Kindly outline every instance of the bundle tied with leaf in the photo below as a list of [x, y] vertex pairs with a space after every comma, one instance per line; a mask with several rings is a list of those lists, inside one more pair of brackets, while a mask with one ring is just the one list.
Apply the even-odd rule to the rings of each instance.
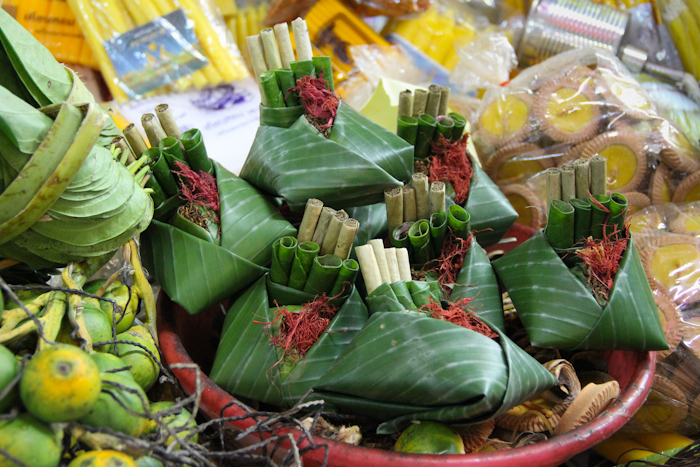
[[0, 203], [3, 207], [0, 217], [0, 256], [41, 268], [61, 266], [67, 263], [91, 258], [104, 257], [105, 261], [122, 245], [147, 227], [153, 214], [153, 203], [140, 184], [145, 174], [137, 165], [124, 166], [116, 157], [120, 152], [111, 143], [122, 136], [110, 116], [96, 104], [93, 97], [74, 72], [58, 63], [47, 49], [5, 12], [0, 12], [0, 62], [4, 63], [0, 84], [0, 147]]
[[392, 133], [372, 122], [339, 100], [333, 91], [333, 75], [329, 57], [313, 57], [305, 21], [299, 18], [292, 22], [296, 49], [296, 58], [291, 47], [288, 26], [282, 23], [259, 35], [247, 37], [254, 69], [262, 91], [261, 123], [246, 161], [241, 171], [241, 177], [265, 192], [285, 199], [292, 210], [300, 210], [309, 198], [317, 198], [338, 208], [346, 208], [381, 203], [384, 188], [400, 185], [411, 177], [413, 160], [411, 146]]
[[156, 208], [152, 223], [142, 236], [144, 258], [149, 270], [171, 299], [192, 314], [201, 312], [252, 284], [266, 273], [271, 263], [271, 246], [278, 239], [294, 232], [294, 228], [277, 210], [270, 200], [248, 183], [209, 158], [200, 131], [195, 128], [181, 133], [166, 104], [156, 107], [157, 119], [149, 113], [142, 119], [151, 147], [147, 149], [142, 137], [130, 126], [126, 131], [132, 147], [142, 147], [143, 153], [136, 156], [147, 161], [150, 177], [146, 185], [151, 187]]
[[[549, 215], [547, 227], [492, 264], [496, 273], [508, 292], [533, 345], [537, 346], [571, 350], [626, 350], [647, 351], [668, 349], [657, 308], [632, 235], [626, 222], [627, 198], [621, 193], [605, 194], [605, 160], [600, 167], [589, 172], [588, 161], [572, 182], [576, 187], [563, 187], [557, 178], [548, 179]], [[577, 198], [576, 194], [585, 194], [586, 198]]]
[[[400, 308], [373, 313], [364, 327], [314, 386], [313, 398], [324, 400], [328, 410], [363, 415], [380, 422], [377, 432], [387, 434], [400, 430], [412, 420], [428, 420], [452, 423], [474, 423], [490, 419], [531, 398], [552, 386], [557, 381], [545, 368], [516, 345], [499, 329], [476, 315], [470, 308], [470, 298], [464, 298], [454, 302], [436, 301], [428, 295], [427, 302], [417, 301], [412, 308], [407, 301], [426, 294], [404, 295]], [[370, 302], [370, 310], [375, 306]]]
[[449, 88], [431, 85], [427, 91], [420, 89], [413, 93], [408, 90], [400, 92], [397, 128], [397, 134], [414, 147], [413, 151], [416, 172], [425, 174], [431, 183], [440, 182], [445, 184], [447, 206], [454, 204], [464, 207], [475, 219], [473, 226], [480, 244], [488, 246], [499, 241], [517, 218], [517, 214], [505, 197], [480, 167], [479, 163], [469, 152], [467, 148], [469, 134], [464, 134], [466, 120], [461, 115], [449, 111]]
[[365, 323], [369, 313], [354, 284], [359, 271], [358, 262], [349, 257], [355, 234], [359, 226], [357, 220], [348, 217], [344, 210], [336, 211], [316, 199], [309, 199], [296, 237], [288, 236], [277, 240], [272, 247], [272, 266], [269, 274], [262, 278], [236, 301], [227, 316], [211, 374], [212, 379], [233, 394], [287, 407], [299, 401], [334, 360], [342, 349]]

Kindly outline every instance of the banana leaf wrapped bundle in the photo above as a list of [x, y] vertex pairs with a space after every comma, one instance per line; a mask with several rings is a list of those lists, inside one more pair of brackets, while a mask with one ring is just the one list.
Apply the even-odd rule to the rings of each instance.
[[[605, 295], [601, 295], [600, 288], [590, 277], [583, 274], [581, 266], [569, 267], [554, 248], [544, 230], [540, 230], [528, 240], [491, 264], [508, 292], [533, 346], [573, 350], [624, 350], [647, 351], [668, 349], [658, 313], [633, 237], [629, 235], [628, 240], [616, 253], [619, 257], [614, 264], [616, 271], [608, 274], [608, 286]], [[600, 243], [587, 252], [601, 251]], [[593, 237], [588, 237], [587, 244], [594, 242]]]
[[[548, 389], [557, 381], [546, 369], [511, 341], [496, 327], [484, 322], [478, 327], [467, 328], [451, 322], [418, 312], [396, 311], [373, 313], [367, 323], [314, 386], [313, 399], [323, 399], [328, 410], [359, 414], [382, 421], [377, 430], [382, 435], [396, 432], [411, 420], [430, 420], [451, 423], [476, 423], [496, 416]], [[439, 304], [431, 302], [432, 307], [441, 308]], [[447, 307], [451, 312], [458, 303]]]
[[[291, 124], [287, 114], [295, 107], [265, 108], [264, 124], [260, 126], [241, 173], [241, 177], [265, 192], [285, 199], [292, 210], [300, 210], [309, 198], [317, 198], [338, 209], [380, 203], [386, 188], [401, 185], [410, 178], [413, 170], [413, 149], [403, 139], [374, 123], [337, 99], [323, 79], [307, 76], [296, 81], [305, 114], [300, 114]], [[333, 110], [319, 123], [317, 109], [328, 104]], [[313, 96], [321, 94], [322, 101], [315, 100]]]
[[0, 144], [0, 206], [0, 256], [17, 260], [35, 267], [57, 267], [72, 261], [107, 256], [145, 228], [151, 220], [153, 208], [150, 198], [140, 186], [136, 177], [113, 157], [108, 145], [120, 133], [110, 116], [96, 105], [93, 97], [72, 71], [59, 64], [50, 53], [3, 10], [0, 14], [0, 60], [4, 65], [0, 81], [1, 119]]
[[[368, 317], [368, 311], [354, 286], [342, 296], [328, 298], [290, 288], [273, 282], [266, 276], [261, 278], [238, 298], [229, 311], [223, 326], [221, 342], [218, 347], [210, 377], [217, 384], [233, 394], [280, 406], [291, 406], [307, 393], [364, 325]], [[300, 335], [303, 339], [287, 342], [284, 337], [293, 339], [300, 334], [283, 334], [295, 317], [300, 320], [309, 319], [296, 327], [310, 333]]]
[[[251, 185], [213, 161], [214, 175], [199, 171], [199, 176], [209, 179], [212, 186], [208, 191], [207, 197], [217, 199], [218, 208], [215, 213], [200, 204], [184, 204], [184, 210], [175, 211], [169, 222], [154, 220], [141, 237], [145, 264], [170, 298], [192, 314], [198, 313], [242, 290], [266, 274], [271, 261], [273, 243], [279, 238], [295, 234], [296, 230], [279, 212], [271, 202]], [[194, 211], [192, 216], [187, 210]], [[195, 172], [189, 169], [188, 174]]]

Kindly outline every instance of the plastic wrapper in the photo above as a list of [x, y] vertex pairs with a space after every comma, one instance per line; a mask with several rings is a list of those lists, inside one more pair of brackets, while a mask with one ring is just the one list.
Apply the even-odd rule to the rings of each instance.
[[638, 211], [630, 218], [630, 230], [635, 235], [646, 276], [651, 286], [670, 350], [657, 353], [657, 365], [653, 388], [647, 402], [625, 427], [625, 431], [630, 433], [643, 432], [663, 433], [676, 431], [689, 435], [696, 434], [700, 429], [700, 334], [700, 246], [700, 202], [677, 204], [668, 203], [648, 207]]
[[83, 0], [68, 0], [70, 5], [100, 67], [101, 71], [114, 98], [119, 101], [141, 97], [153, 91], [162, 92], [193, 87], [214, 86], [249, 76], [238, 50], [217, 7], [208, 0], [186, 0], [126, 1], [123, 6], [115, 0], [105, 0], [98, 2], [87, 2]]
[[[694, 188], [700, 179], [700, 153], [674, 124], [660, 115], [656, 104], [616, 57], [606, 52], [592, 49], [579, 49], [563, 53], [525, 71], [505, 86], [488, 90], [472, 126], [474, 142], [485, 171], [503, 189], [511, 193], [518, 188], [506, 188], [512, 185], [525, 187], [536, 193], [542, 193], [541, 177], [546, 168], [567, 166], [577, 159], [601, 155], [608, 160], [607, 186], [608, 192], [621, 192], [630, 198], [630, 204], [641, 207], [646, 203], [680, 202], [697, 200], [700, 192]], [[521, 217], [529, 205], [524, 197], [518, 200]]]

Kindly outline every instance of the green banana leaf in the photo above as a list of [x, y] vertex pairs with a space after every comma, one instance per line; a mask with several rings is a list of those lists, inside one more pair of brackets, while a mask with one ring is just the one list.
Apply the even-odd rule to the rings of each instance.
[[365, 298], [370, 314], [385, 312], [415, 311], [432, 300], [434, 302], [439, 302], [444, 298], [437, 281], [399, 281], [391, 284], [384, 282]]
[[475, 232], [477, 241], [485, 248], [498, 242], [519, 216], [508, 200], [472, 157], [468, 156], [472, 162], [473, 174], [467, 200], [464, 208], [469, 212], [471, 229]]
[[621, 260], [607, 304], [603, 307], [597, 302], [592, 293], [568, 268], [549, 244], [542, 229], [532, 237], [501, 258], [492, 263], [497, 275], [509, 293], [520, 318], [534, 346], [572, 350], [624, 350], [647, 351], [668, 349], [658, 312], [632, 237]]
[[[386, 206], [383, 202], [370, 205], [350, 208], [346, 209], [349, 217], [357, 220], [360, 224], [353, 243], [354, 247], [362, 245], [366, 244], [370, 240], [376, 238], [382, 238], [386, 236], [388, 227], [387, 223]], [[353, 247], [351, 254], [354, 258], [354, 249]]]
[[315, 296], [270, 282], [266, 276], [260, 279], [239, 297], [228, 312], [223, 326], [221, 339], [210, 376], [215, 383], [233, 394], [276, 405], [291, 406], [306, 394], [331, 365], [344, 348], [362, 328], [368, 318], [368, 312], [358, 292], [353, 288], [349, 294], [334, 301], [340, 308], [327, 329], [302, 359], [297, 360], [293, 365], [281, 361], [282, 357], [281, 350], [271, 345], [269, 332], [265, 323], [274, 322], [276, 305], [299, 305], [313, 300]]
[[490, 326], [500, 336], [495, 340], [448, 322], [411, 312], [375, 313], [314, 387], [312, 399], [325, 401], [326, 409], [364, 415], [382, 421], [376, 432], [385, 434], [394, 433], [411, 420], [431, 420], [452, 423], [476, 423], [496, 416], [544, 391], [556, 383], [556, 379], [541, 365], [511, 341], [497, 328]]
[[309, 198], [317, 198], [337, 209], [378, 203], [383, 201], [384, 188], [399, 186], [411, 176], [413, 169], [413, 148], [399, 137], [372, 122], [341, 102], [328, 140], [324, 137], [301, 116], [289, 129], [270, 126], [260, 126], [246, 161], [241, 171], [241, 177], [267, 193], [284, 198], [293, 210], [302, 209]]
[[473, 236], [470, 249], [465, 256], [461, 270], [450, 296], [450, 300], [454, 302], [464, 298], [471, 298], [470, 305], [472, 311], [479, 317], [488, 321], [500, 330], [505, 331], [505, 324], [502, 298], [497, 278], [490, 261], [485, 252]]
[[218, 302], [242, 290], [265, 274], [271, 261], [272, 245], [276, 239], [297, 233], [294, 228], [261, 193], [245, 181], [214, 162], [215, 171], [221, 204], [220, 215], [221, 234], [219, 247], [182, 231], [168, 224], [154, 220], [142, 236], [142, 249], [146, 266], [171, 299], [193, 314], [201, 312]]

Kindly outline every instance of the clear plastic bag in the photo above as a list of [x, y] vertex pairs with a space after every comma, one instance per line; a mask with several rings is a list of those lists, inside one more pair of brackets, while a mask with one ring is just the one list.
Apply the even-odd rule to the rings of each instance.
[[242, 79], [248, 75], [237, 47], [225, 25], [219, 9], [209, 0], [123, 0], [103, 0], [92, 2], [81, 0], [68, 0], [100, 66], [101, 71], [114, 98], [120, 101], [137, 98], [152, 92], [165, 92], [173, 89], [182, 90], [193, 86], [199, 88]]
[[625, 428], [626, 432], [668, 432], [677, 431], [691, 435], [700, 431], [700, 324], [700, 202], [675, 204], [669, 203], [647, 207], [634, 213], [630, 219], [630, 230], [634, 235], [639, 248], [639, 254], [654, 295], [670, 349], [657, 354], [657, 371], [652, 392], [647, 403]]
[[[479, 110], [472, 124], [474, 144], [486, 172], [501, 186], [515, 184], [539, 186], [542, 175], [548, 168], [567, 166], [577, 159], [590, 157], [599, 154], [607, 159], [608, 192], [620, 192], [636, 201], [630, 201], [633, 207], [666, 202], [688, 202], [700, 199], [700, 153], [674, 124], [660, 115], [656, 104], [616, 57], [607, 52], [595, 49], [579, 49], [560, 54], [524, 71], [505, 86], [490, 89], [485, 93]], [[544, 207], [545, 199], [542, 195], [539, 207]]]

